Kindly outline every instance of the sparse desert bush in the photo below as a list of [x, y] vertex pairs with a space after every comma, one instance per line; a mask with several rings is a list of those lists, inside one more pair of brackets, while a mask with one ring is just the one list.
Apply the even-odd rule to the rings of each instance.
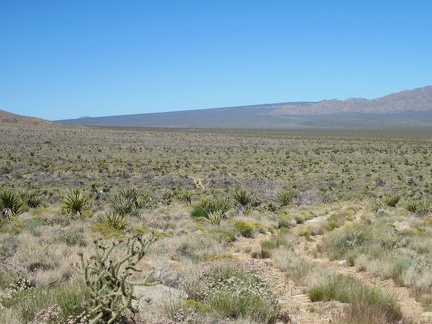
[[364, 244], [368, 244], [370, 237], [370, 232], [367, 227], [364, 227], [359, 225], [353, 227], [349, 226], [344, 228], [337, 232], [331, 234], [327, 239], [326, 243], [327, 245], [325, 249], [331, 258], [336, 259], [343, 258], [347, 252], [364, 245]]
[[220, 254], [224, 250], [222, 244], [227, 242], [216, 235], [200, 235], [192, 238], [188, 237], [182, 237], [175, 242], [179, 245], [175, 248], [175, 254], [171, 257], [175, 260], [189, 259], [194, 262], [199, 262], [206, 257], [210, 255]]
[[70, 215], [74, 215], [79, 214], [81, 217], [87, 206], [89, 199], [89, 195], [86, 191], [81, 191], [78, 189], [71, 189], [66, 195], [63, 201], [63, 204], [61, 209], [62, 213]]
[[77, 246], [84, 247], [88, 245], [88, 242], [86, 237], [84, 233], [81, 231], [70, 229], [72, 230], [66, 230], [61, 233], [57, 238], [57, 241], [62, 242], [69, 246]]
[[8, 258], [12, 257], [15, 253], [18, 246], [18, 239], [16, 235], [9, 234], [9, 235], [3, 238], [0, 242], [0, 258]]
[[238, 263], [225, 261], [221, 263], [213, 265], [196, 279], [195, 285], [199, 286], [198, 292], [192, 292], [196, 300], [207, 306], [210, 310], [219, 314], [226, 318], [240, 319], [247, 319], [262, 323], [272, 323], [275, 319], [278, 313], [280, 307], [272, 288], [268, 282], [256, 273], [244, 270]]
[[263, 248], [259, 249], [261, 250], [256, 251], [252, 251], [251, 253], [251, 257], [257, 259], [264, 259], [271, 258], [272, 254], [271, 254], [270, 250]]

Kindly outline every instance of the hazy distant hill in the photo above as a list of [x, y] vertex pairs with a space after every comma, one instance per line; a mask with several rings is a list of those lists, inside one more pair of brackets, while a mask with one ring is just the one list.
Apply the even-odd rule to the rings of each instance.
[[51, 124], [52, 122], [43, 119], [32, 117], [23, 116], [11, 113], [1, 110], [0, 111], [0, 124], [6, 123], [11, 124]]
[[63, 120], [57, 122], [72, 124], [103, 126], [164, 127], [209, 128], [294, 128], [312, 127], [339, 128], [369, 128], [392, 127], [432, 127], [432, 85], [421, 88], [403, 91], [372, 100], [360, 98], [355, 98], [344, 100], [325, 100], [317, 102], [303, 102], [268, 104], [248, 106], [181, 111], [176, 112], [154, 113], [116, 116], [96, 117], [85, 117], [77, 119]]

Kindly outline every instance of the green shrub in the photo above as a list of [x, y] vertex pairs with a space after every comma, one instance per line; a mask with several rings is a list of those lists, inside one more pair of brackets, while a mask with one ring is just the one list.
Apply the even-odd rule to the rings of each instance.
[[210, 232], [211, 236], [215, 238], [218, 242], [222, 243], [226, 243], [233, 242], [236, 240], [237, 231], [232, 227], [220, 226], [222, 227], [216, 227], [211, 229]]
[[89, 194], [86, 192], [82, 192], [78, 189], [71, 189], [67, 194], [63, 201], [63, 205], [61, 209], [62, 213], [65, 214], [69, 214], [73, 215], [78, 214], [82, 216], [85, 209], [86, 209], [89, 198]]
[[108, 237], [113, 236], [121, 237], [125, 234], [124, 231], [129, 225], [125, 217], [121, 215], [113, 213], [104, 213], [99, 215], [97, 221], [93, 225], [93, 229], [99, 231], [103, 235]]
[[236, 221], [234, 225], [235, 228], [242, 236], [247, 237], [253, 237], [253, 234], [254, 228], [249, 222], [241, 221]]

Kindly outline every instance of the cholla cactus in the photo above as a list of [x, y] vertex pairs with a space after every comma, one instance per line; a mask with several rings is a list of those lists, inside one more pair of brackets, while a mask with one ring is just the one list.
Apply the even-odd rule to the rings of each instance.
[[127, 250], [126, 255], [113, 260], [111, 256], [113, 250], [124, 244], [122, 241], [114, 242], [110, 245], [100, 240], [95, 241], [95, 254], [88, 261], [84, 260], [84, 256], [80, 254], [81, 262], [75, 265], [75, 269], [84, 276], [85, 283], [90, 290], [90, 299], [86, 309], [90, 319], [89, 324], [104, 323], [113, 323], [118, 322], [119, 318], [127, 312], [132, 312], [132, 301], [137, 298], [133, 296], [133, 285], [154, 285], [158, 282], [147, 282], [154, 271], [149, 271], [141, 282], [134, 282], [127, 280], [133, 271], [142, 272], [136, 268], [137, 263], [146, 255], [151, 244], [156, 240], [153, 235], [149, 238], [145, 240], [140, 235], [128, 240], [126, 244]]

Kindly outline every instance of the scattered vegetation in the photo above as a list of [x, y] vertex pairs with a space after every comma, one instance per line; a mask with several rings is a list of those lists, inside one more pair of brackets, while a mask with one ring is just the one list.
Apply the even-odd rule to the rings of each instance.
[[[403, 321], [393, 297], [346, 276], [342, 277], [299, 256], [322, 257], [353, 271], [366, 271], [378, 280], [391, 279], [395, 285], [404, 287], [428, 310], [432, 309], [431, 242], [431, 170], [429, 133], [354, 133], [323, 131], [235, 131], [152, 129], [82, 128], [56, 125], [19, 127], [4, 124], [0, 131], [0, 322], [11, 323], [77, 323], [102, 317], [107, 321], [118, 315], [121, 322], [134, 315], [129, 311], [131, 297], [129, 284], [144, 278], [130, 268], [130, 278], [122, 282], [128, 261], [122, 264], [112, 280], [101, 270], [99, 262], [111, 247], [110, 240], [120, 238], [106, 260], [105, 267], [113, 266], [126, 255], [136, 233], [160, 237], [142, 261], [130, 266], [147, 274], [154, 267], [151, 278], [170, 288], [188, 291], [188, 299], [172, 306], [172, 312], [159, 307], [161, 323], [176, 321], [203, 323], [226, 321], [256, 323], [274, 322], [277, 315], [282, 322], [282, 308], [293, 307], [290, 303], [278, 303], [279, 292], [265, 280], [262, 271], [249, 268], [254, 264], [277, 267], [314, 300], [339, 300], [347, 304], [340, 321], [356, 323]], [[318, 304], [308, 305], [308, 315], [327, 311]], [[70, 262], [78, 264], [82, 273], [89, 272], [88, 282], [70, 267]], [[116, 287], [120, 281], [128, 287], [121, 298]], [[100, 293], [100, 304], [94, 299], [96, 286]], [[286, 319], [298, 310], [291, 308]]]

